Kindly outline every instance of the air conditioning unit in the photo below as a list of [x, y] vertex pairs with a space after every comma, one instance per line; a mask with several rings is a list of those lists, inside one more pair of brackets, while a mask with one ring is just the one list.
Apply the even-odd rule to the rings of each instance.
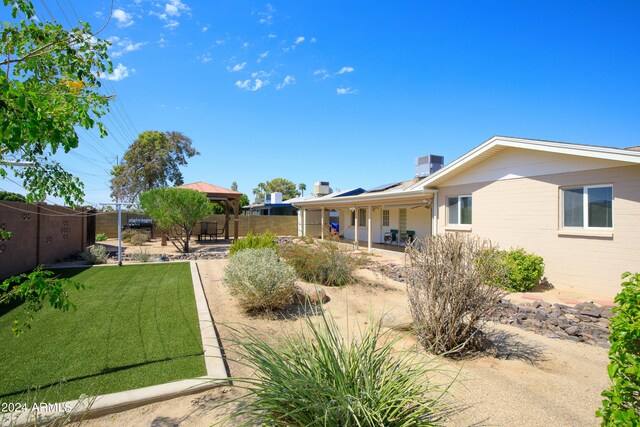
[[422, 157], [418, 157], [415, 162], [415, 177], [419, 177], [419, 178], [427, 176], [435, 172], [440, 169], [444, 166], [444, 157], [442, 156], [430, 154]]
[[314, 192], [316, 196], [322, 196], [330, 194], [332, 191], [329, 185], [329, 181], [316, 181], [314, 187]]

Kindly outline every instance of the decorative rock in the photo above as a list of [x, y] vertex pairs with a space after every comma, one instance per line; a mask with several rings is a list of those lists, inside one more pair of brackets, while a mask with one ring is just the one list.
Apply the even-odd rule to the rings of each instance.
[[581, 312], [580, 310], [580, 315], [593, 317], [596, 318], [600, 318], [601, 316], [601, 314], [599, 310], [582, 310]]
[[329, 299], [327, 295], [325, 290], [320, 286], [310, 284], [298, 283], [295, 287], [296, 296], [301, 303], [307, 302], [316, 305], [328, 302]]

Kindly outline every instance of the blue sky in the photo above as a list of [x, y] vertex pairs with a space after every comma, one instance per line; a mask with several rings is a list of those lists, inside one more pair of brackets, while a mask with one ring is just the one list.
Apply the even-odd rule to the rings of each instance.
[[[395, 1], [391, 2], [195, 0], [115, 1], [113, 18], [100, 37], [113, 40], [111, 55], [117, 74], [104, 86], [107, 93], [115, 93], [117, 101], [105, 123], [112, 135], [99, 142], [83, 131], [77, 154], [56, 156], [62, 164], [85, 180], [87, 202], [109, 202], [108, 173], [117, 154], [120, 158], [137, 133], [145, 130], [178, 131], [190, 137], [200, 153], [184, 170], [185, 182], [204, 181], [225, 187], [237, 180], [240, 191], [250, 194], [257, 183], [281, 176], [312, 189], [314, 181], [327, 180], [335, 188], [369, 187], [413, 177], [414, 158], [427, 154], [444, 154], [447, 164], [495, 134], [618, 147], [640, 145], [640, 12], [638, 1], [516, 1]], [[99, 29], [109, 15], [109, 0], [45, 2], [56, 19], [66, 25], [60, 6], [71, 21], [77, 15]], [[40, 17], [50, 18], [42, 3], [34, 2]], [[13, 184], [0, 180], [0, 188], [15, 190]]]

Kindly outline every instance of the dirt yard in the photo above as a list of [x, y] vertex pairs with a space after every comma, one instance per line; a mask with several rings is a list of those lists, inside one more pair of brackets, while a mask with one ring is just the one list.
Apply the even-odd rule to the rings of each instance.
[[[594, 346], [554, 339], [500, 324], [492, 324], [487, 332], [493, 337], [495, 348], [491, 354], [463, 361], [440, 360], [452, 375], [457, 375], [450, 399], [458, 408], [447, 425], [552, 426], [579, 426], [600, 425], [594, 414], [601, 401], [600, 393], [608, 384], [606, 368], [608, 362], [606, 349]], [[325, 288], [331, 300], [324, 307], [337, 321], [343, 331], [355, 331], [372, 317], [383, 317], [384, 326], [395, 327], [410, 322], [405, 285], [377, 275], [368, 270], [360, 270], [362, 284], [339, 288]], [[233, 405], [218, 407], [220, 403], [242, 395], [240, 391], [232, 387], [222, 387], [211, 391], [158, 403], [93, 420], [86, 421], [84, 425], [98, 426], [113, 425], [148, 426], [208, 426], [222, 419], [234, 409]], [[243, 315], [221, 281], [227, 260], [199, 260], [198, 266], [213, 317], [227, 352], [232, 352], [229, 327], [249, 326], [274, 340], [285, 330], [290, 331], [302, 325], [302, 320], [294, 315], [283, 318], [254, 318]], [[229, 365], [232, 376], [242, 377], [252, 373], [245, 367], [230, 360]], [[415, 339], [408, 333], [402, 343], [407, 347], [417, 347]], [[437, 380], [446, 381], [447, 377], [441, 375]], [[393, 256], [384, 261], [394, 262]], [[380, 262], [385, 257], [378, 256]], [[223, 425], [235, 425], [231, 422]]]

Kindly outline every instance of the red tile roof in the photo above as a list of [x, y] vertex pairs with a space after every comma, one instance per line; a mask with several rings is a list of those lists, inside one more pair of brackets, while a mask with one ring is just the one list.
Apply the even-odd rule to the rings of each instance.
[[240, 196], [242, 193], [221, 187], [210, 184], [205, 182], [200, 181], [193, 183], [186, 184], [176, 187], [178, 188], [182, 188], [195, 190], [209, 195], [232, 196]]

